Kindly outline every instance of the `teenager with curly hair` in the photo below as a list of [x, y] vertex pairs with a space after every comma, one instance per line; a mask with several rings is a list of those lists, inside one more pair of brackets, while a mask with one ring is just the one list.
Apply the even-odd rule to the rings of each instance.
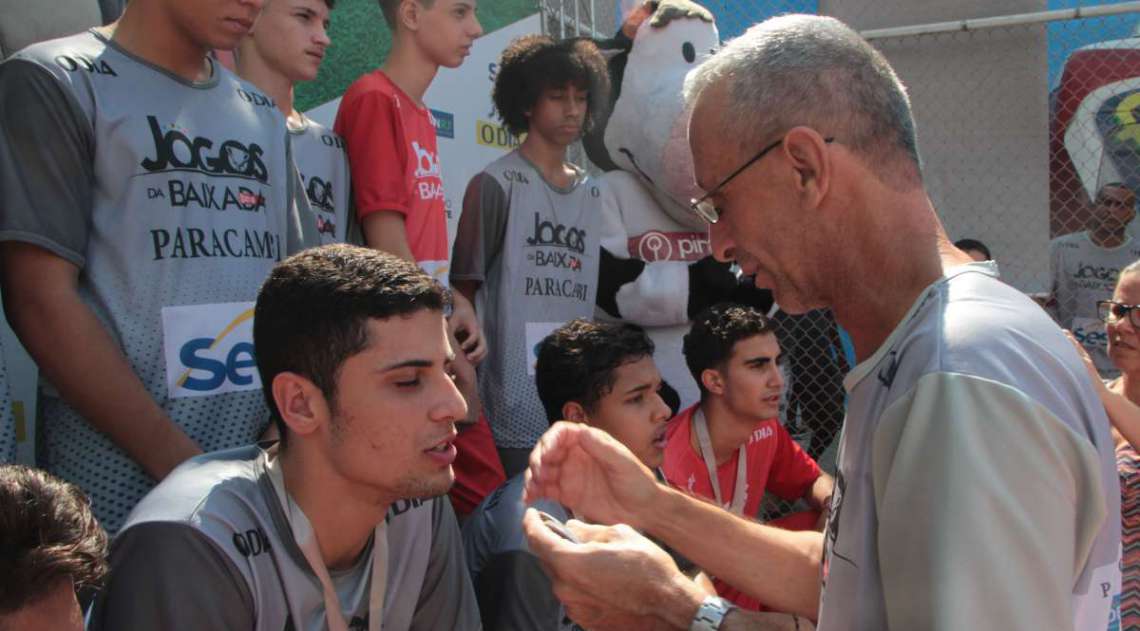
[[596, 117], [609, 89], [605, 60], [592, 41], [577, 39], [558, 41], [546, 36], [526, 36], [513, 41], [502, 54], [492, 96], [503, 124], [513, 133], [526, 136], [519, 148], [484, 168], [467, 186], [452, 257], [451, 284], [475, 304], [485, 331], [488, 351], [480, 376], [480, 390], [507, 476], [524, 468], [527, 453], [548, 426], [534, 383], [534, 348], [544, 336], [566, 320], [593, 316], [600, 251], [602, 187], [579, 167], [567, 161], [567, 148], [580, 138]]

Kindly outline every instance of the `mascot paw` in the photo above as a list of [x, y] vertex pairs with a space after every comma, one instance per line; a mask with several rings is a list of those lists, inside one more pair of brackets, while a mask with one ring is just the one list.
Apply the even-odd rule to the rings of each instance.
[[610, 253], [607, 249], [601, 248], [601, 254], [596, 302], [598, 306], [610, 316], [616, 318], [622, 317], [617, 304], [617, 292], [624, 285], [637, 279], [645, 267], [645, 262], [640, 260], [627, 258], [619, 258]]

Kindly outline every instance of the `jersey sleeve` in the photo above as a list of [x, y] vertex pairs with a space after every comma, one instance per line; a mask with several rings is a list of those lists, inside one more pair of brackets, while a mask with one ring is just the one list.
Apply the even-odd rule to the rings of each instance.
[[391, 98], [377, 91], [370, 91], [355, 96], [342, 104], [335, 123], [335, 132], [344, 138], [349, 161], [355, 206], [358, 218], [362, 219], [373, 212], [388, 210], [408, 214], [411, 208], [410, 186], [405, 174], [404, 166], [407, 162], [407, 143], [397, 110]]
[[73, 95], [45, 70], [30, 62], [16, 59], [0, 64], [0, 209], [0, 240], [27, 242], [43, 248], [81, 267], [85, 264], [85, 255], [94, 197], [94, 137], [90, 122]]
[[452, 281], [465, 280], [485, 282], [487, 272], [493, 260], [500, 255], [505, 238], [509, 207], [509, 199], [499, 182], [492, 176], [484, 172], [473, 177], [465, 192], [462, 212], [458, 224], [453, 251], [450, 277]]
[[936, 373], [921, 378], [913, 389], [887, 408], [873, 437], [872, 472], [878, 522], [877, 543], [887, 617], [890, 629], [1072, 629], [1075, 587], [1107, 513], [1097, 453], [1091, 442], [1018, 390], [987, 380], [958, 374]]
[[410, 628], [411, 631], [430, 631], [445, 629], [460, 631], [480, 629], [479, 611], [465, 560], [461, 535], [450, 501], [445, 496], [433, 499], [432, 527], [433, 531], [431, 549], [426, 572]]
[[785, 428], [777, 423], [775, 427], [775, 438], [777, 442], [777, 448], [769, 475], [766, 489], [786, 500], [792, 500], [802, 497], [821, 474], [821, 470], [818, 465], [791, 437]]
[[166, 631], [220, 631], [255, 628], [255, 609], [250, 591], [239, 571], [205, 535], [184, 524], [155, 522], [137, 525], [119, 533], [110, 556], [111, 569], [105, 586], [98, 594], [91, 610], [87, 631], [116, 631], [124, 629], [162, 629]]
[[554, 595], [551, 583], [535, 556], [525, 550], [509, 550], [498, 553], [488, 560], [478, 577], [479, 608], [482, 614], [485, 631], [528, 631], [542, 629], [557, 629], [564, 613], [560, 603]]

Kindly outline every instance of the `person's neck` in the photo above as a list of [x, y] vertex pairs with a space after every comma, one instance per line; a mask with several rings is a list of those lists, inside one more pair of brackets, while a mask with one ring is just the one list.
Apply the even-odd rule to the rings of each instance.
[[[715, 461], [718, 467], [728, 461], [748, 439], [758, 423], [765, 419], [751, 419], [739, 417], [727, 407], [719, 397], [709, 396], [699, 406], [704, 414]], [[702, 453], [697, 436], [695, 431], [690, 431], [691, 443], [696, 453]]]
[[417, 105], [424, 106], [423, 97], [438, 71], [439, 65], [425, 58], [413, 47], [397, 41], [393, 46], [390, 53], [381, 66], [381, 70], [393, 83], [414, 100]]
[[567, 150], [566, 146], [554, 144], [536, 134], [528, 134], [519, 149], [520, 153], [539, 170], [544, 179], [549, 183], [560, 188], [568, 188], [573, 182], [573, 169], [568, 166], [565, 160]]
[[287, 493], [301, 509], [310, 522], [326, 567], [332, 570], [348, 569], [358, 560], [375, 528], [384, 518], [393, 499], [379, 497], [354, 486], [335, 473], [325, 458], [318, 454], [307, 453], [297, 445], [293, 445], [279, 453], [278, 457]]
[[[870, 199], [862, 212], [854, 212], [864, 223], [851, 230], [851, 243], [867, 245], [848, 247], [838, 254], [845, 260], [834, 261], [832, 267], [846, 272], [833, 277], [831, 304], [837, 321], [851, 335], [857, 361], [861, 362], [873, 355], [896, 327], [923, 291], [943, 275], [943, 257], [939, 243], [942, 226], [926, 193], [920, 188], [914, 191], [885, 193]], [[959, 258], [948, 252], [947, 261], [952, 262]]]
[[294, 109], [294, 84], [290, 79], [271, 67], [259, 56], [247, 50], [237, 56], [237, 72], [239, 76], [253, 84], [272, 98], [279, 109], [290, 122], [294, 122], [297, 115]]
[[120, 47], [133, 55], [188, 81], [202, 81], [210, 78], [212, 66], [207, 59], [209, 49], [200, 43], [194, 41], [181, 29], [176, 26], [157, 3], [147, 2], [130, 2], [118, 20], [100, 31], [109, 36]]
[[1107, 229], [1099, 227], [1089, 232], [1090, 239], [1094, 245], [1104, 248], [1114, 248], [1118, 247], [1124, 243], [1127, 238], [1124, 226], [1119, 229]]

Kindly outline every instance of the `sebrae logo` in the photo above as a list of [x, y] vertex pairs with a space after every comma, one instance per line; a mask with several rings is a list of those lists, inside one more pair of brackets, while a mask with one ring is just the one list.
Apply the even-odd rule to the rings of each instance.
[[170, 307], [163, 307], [162, 313], [168, 393], [171, 398], [203, 396], [228, 392], [260, 389], [261, 385], [257, 372], [252, 336], [254, 302], [244, 302]]
[[430, 110], [431, 119], [435, 128], [436, 133], [438, 138], [454, 138], [455, 130], [454, 115], [448, 112], [432, 109]]
[[171, 124], [163, 127], [153, 115], [147, 117], [155, 148], [155, 157], [145, 159], [139, 164], [149, 172], [192, 171], [211, 176], [238, 177], [269, 183], [268, 172], [262, 160], [263, 149], [254, 142], [247, 146], [236, 140], [226, 140], [216, 147], [212, 140], [201, 137], [190, 138], [187, 130]]

